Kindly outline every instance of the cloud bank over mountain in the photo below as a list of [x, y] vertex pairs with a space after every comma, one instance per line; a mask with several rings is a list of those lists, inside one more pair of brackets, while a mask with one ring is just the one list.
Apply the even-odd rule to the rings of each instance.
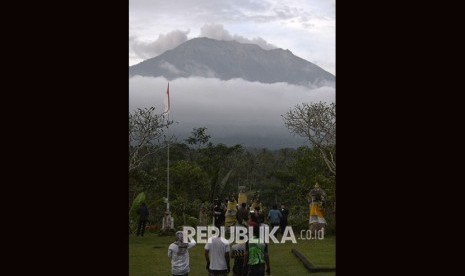
[[[283, 115], [296, 105], [305, 102], [335, 102], [335, 87], [321, 87], [316, 89], [284, 83], [267, 84], [236, 79], [224, 81], [217, 79], [191, 77], [177, 79], [170, 82], [170, 93], [171, 109], [170, 118], [177, 122], [170, 131], [177, 136], [180, 141], [188, 137], [194, 127], [207, 127], [207, 133], [212, 136], [212, 142], [229, 144], [243, 144], [244, 146], [261, 148], [265, 147], [275, 149], [289, 147], [296, 147], [307, 144], [306, 140], [292, 135], [284, 125], [281, 115]], [[157, 113], [162, 113], [164, 99], [168, 82], [164, 77], [144, 77], [136, 76], [129, 79], [129, 108], [130, 112], [137, 108], [142, 108], [152, 106], [156, 108]]]

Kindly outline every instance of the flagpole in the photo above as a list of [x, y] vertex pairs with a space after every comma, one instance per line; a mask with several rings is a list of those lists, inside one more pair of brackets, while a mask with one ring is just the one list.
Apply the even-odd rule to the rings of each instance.
[[[169, 211], [169, 184], [170, 186], [169, 177], [169, 165], [170, 161], [169, 156], [169, 137], [168, 135], [167, 148], [167, 211]], [[169, 120], [169, 112], [168, 114], [168, 122]]]
[[[169, 162], [170, 164], [169, 153], [170, 139], [168, 135], [167, 146], [167, 208], [166, 206], [167, 210], [168, 213], [170, 208], [169, 201], [169, 189], [170, 185], [169, 178]], [[170, 103], [169, 94], [169, 84], [168, 82], [167, 93], [167, 104], [166, 109], [167, 107], [167, 120], [169, 124]]]

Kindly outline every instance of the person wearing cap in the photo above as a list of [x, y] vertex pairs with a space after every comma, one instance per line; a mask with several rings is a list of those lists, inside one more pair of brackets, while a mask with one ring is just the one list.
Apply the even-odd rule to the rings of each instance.
[[176, 234], [176, 241], [169, 245], [168, 250], [168, 257], [171, 259], [172, 273], [173, 276], [187, 276], [190, 271], [189, 256], [189, 249], [196, 245], [195, 240], [185, 243], [183, 237], [183, 231], [177, 231]]

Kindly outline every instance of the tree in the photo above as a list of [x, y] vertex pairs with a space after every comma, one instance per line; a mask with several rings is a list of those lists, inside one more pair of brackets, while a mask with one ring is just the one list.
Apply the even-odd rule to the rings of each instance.
[[194, 201], [195, 199], [199, 199], [202, 201], [206, 201], [208, 198], [208, 175], [199, 165], [193, 162], [182, 160], [174, 164], [170, 170], [171, 188], [174, 192], [172, 196], [173, 201], [178, 196], [182, 196], [185, 200]]
[[156, 151], [155, 145], [159, 144], [164, 132], [173, 122], [166, 119], [164, 114], [155, 114], [155, 108], [153, 107], [141, 109], [139, 108], [132, 113], [129, 113], [129, 172], [133, 171], [141, 165], [145, 158]]
[[189, 144], [192, 145], [197, 145], [197, 149], [199, 150], [201, 146], [207, 144], [211, 136], [206, 134], [206, 127], [203, 127], [199, 128], [194, 128], [192, 132], [191, 131], [191, 136], [184, 140]]
[[214, 145], [211, 143], [209, 143], [206, 148], [200, 149], [198, 163], [204, 170], [208, 174], [209, 178], [210, 188], [209, 200], [212, 201], [216, 196], [221, 196], [224, 191], [225, 186], [232, 172], [233, 166], [231, 158], [235, 156], [234, 153], [240, 152], [244, 149], [239, 145], [236, 145], [231, 147], [221, 144]]
[[186, 224], [186, 215], [191, 216], [198, 216], [198, 212], [200, 208], [200, 204], [208, 199], [208, 176], [199, 165], [193, 162], [183, 160], [178, 162], [170, 169], [172, 182], [171, 183], [171, 189], [174, 191], [171, 200], [172, 211], [177, 215], [182, 216], [183, 220], [182, 221], [185, 226]]
[[336, 133], [336, 103], [329, 104], [320, 102], [318, 103], [304, 103], [296, 106], [284, 115], [282, 115], [286, 126], [291, 132], [308, 139], [312, 146], [314, 146], [318, 150], [326, 165], [333, 175], [336, 175], [335, 147]]

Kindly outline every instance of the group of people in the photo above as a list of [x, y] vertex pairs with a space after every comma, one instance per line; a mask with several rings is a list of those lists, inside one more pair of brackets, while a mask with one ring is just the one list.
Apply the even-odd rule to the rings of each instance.
[[[227, 199], [223, 202], [218, 199], [214, 200], [213, 213], [214, 224], [220, 232], [208, 239], [204, 248], [205, 252], [206, 268], [209, 276], [227, 276], [230, 272], [230, 260], [233, 259], [233, 276], [262, 276], [270, 274], [270, 264], [268, 252], [268, 245], [259, 239], [260, 227], [265, 227], [265, 217], [262, 211], [259, 194], [256, 192], [249, 207], [245, 202], [247, 198], [239, 196], [240, 204], [235, 201], [235, 197], [231, 195], [231, 199]], [[189, 258], [189, 250], [196, 245], [195, 241], [184, 242], [182, 230], [175, 233], [175, 241], [168, 248], [168, 256], [171, 261], [173, 276], [187, 276], [190, 271]], [[309, 222], [311, 230], [320, 229], [326, 225], [323, 208], [326, 194], [317, 183], [307, 196], [310, 205]], [[247, 241], [239, 240], [231, 247], [227, 240], [221, 237], [222, 226], [227, 226], [226, 229], [232, 225], [249, 227], [253, 228], [252, 239]], [[275, 203], [268, 213], [267, 217], [271, 228], [280, 227], [280, 233], [284, 235], [288, 222], [289, 210], [282, 204], [280, 210]], [[149, 213], [146, 203], [142, 203], [137, 212], [139, 216], [136, 236], [143, 236], [148, 219]], [[168, 210], [163, 220], [163, 229], [174, 229], [173, 221]], [[199, 218], [204, 226], [206, 219], [207, 209], [205, 205], [201, 210]]]
[[[273, 227], [279, 227], [281, 233], [284, 233], [286, 227], [288, 223], [289, 210], [282, 204], [280, 209], [278, 209], [277, 204], [274, 204], [269, 212], [267, 217], [272, 228]], [[241, 214], [250, 213], [250, 219], [247, 215], [242, 218], [238, 217], [238, 223], [242, 219], [242, 224], [248, 225], [256, 223], [260, 225], [264, 223], [265, 219], [264, 215], [261, 210], [260, 206], [256, 205], [253, 210], [248, 210], [244, 203], [242, 208], [248, 211]]]
[[[265, 218], [261, 211], [259, 205], [249, 209], [245, 203], [241, 204], [236, 213], [237, 225], [241, 225], [247, 227], [252, 227], [253, 231], [252, 236], [252, 240], [246, 241], [244, 239], [236, 241], [231, 247], [227, 240], [221, 237], [222, 228], [224, 221], [222, 217], [224, 210], [218, 200], [213, 210], [215, 218], [215, 225], [220, 231], [218, 234], [208, 238], [204, 248], [204, 252], [206, 263], [206, 268], [209, 276], [227, 276], [231, 271], [230, 263], [233, 258], [232, 276], [262, 276], [270, 274], [270, 262], [268, 254], [268, 245], [259, 239], [260, 227], [264, 227]], [[171, 260], [173, 276], [187, 276], [190, 271], [189, 260], [189, 249], [196, 245], [195, 241], [183, 243], [183, 234], [181, 230], [176, 233], [176, 240], [168, 247], [168, 256]], [[280, 226], [282, 232], [287, 225], [287, 219], [289, 212], [283, 204], [278, 211], [276, 203], [267, 215], [271, 226]]]
[[[257, 276], [270, 275], [270, 263], [268, 253], [268, 245], [259, 239], [259, 225], [253, 226], [253, 239], [244, 243], [242, 239], [232, 246], [232, 250], [227, 240], [221, 237], [221, 233], [209, 238], [204, 248], [204, 252], [206, 263], [206, 269], [209, 276], [227, 276], [231, 272], [230, 263], [231, 258], [234, 259], [233, 266], [233, 276]], [[177, 231], [175, 240], [168, 248], [168, 256], [171, 261], [173, 276], [187, 276], [190, 271], [189, 256], [189, 250], [197, 244], [194, 240], [186, 243], [183, 242], [183, 231]]]
[[[214, 200], [213, 215], [214, 224], [220, 232], [216, 235], [209, 238], [205, 246], [206, 269], [209, 276], [227, 276], [230, 272], [230, 259], [233, 258], [233, 276], [262, 276], [270, 274], [270, 263], [268, 253], [268, 245], [259, 239], [260, 228], [265, 226], [265, 217], [260, 207], [259, 195], [255, 196], [253, 202], [249, 208], [245, 202], [226, 208], [226, 204], [231, 203], [226, 198], [224, 203], [218, 199]], [[184, 243], [183, 232], [178, 230], [175, 235], [175, 241], [168, 248], [168, 256], [171, 261], [173, 276], [187, 276], [190, 271], [189, 258], [189, 250], [196, 245], [195, 241]], [[225, 215], [228, 211], [231, 218], [231, 213], [235, 213], [235, 225], [253, 229], [252, 239], [247, 241], [239, 240], [231, 247], [226, 239], [221, 237], [222, 226], [225, 226]], [[318, 227], [318, 229], [325, 226], [326, 222], [324, 218], [322, 205], [326, 195], [317, 183], [309, 193], [310, 212], [309, 217], [310, 228]], [[267, 217], [271, 227], [279, 227], [281, 234], [284, 234], [288, 221], [289, 211], [283, 203], [280, 209], [274, 204]], [[146, 205], [143, 202], [137, 212], [139, 216], [137, 232], [137, 236], [143, 236], [149, 213]], [[172, 220], [166, 223], [163, 219], [164, 227], [174, 228]], [[206, 207], [200, 211], [205, 217]], [[169, 211], [164, 216], [170, 218]]]
[[[259, 204], [254, 204], [247, 208], [247, 204], [243, 202], [240, 206], [239, 205], [235, 211], [236, 225], [248, 226], [251, 218], [259, 224], [265, 223], [265, 217], [261, 209]], [[277, 204], [273, 204], [272, 209], [268, 213], [268, 218], [272, 227], [276, 226], [280, 227], [281, 232], [283, 234], [288, 222], [289, 211], [283, 203], [280, 209], [277, 208]], [[225, 219], [226, 209], [224, 204], [219, 200], [217, 199], [214, 201], [213, 214], [214, 225], [218, 228], [222, 226], [231, 226], [229, 225], [225, 225]]]
[[259, 239], [259, 225], [253, 225], [253, 237], [251, 241], [240, 240], [230, 248], [227, 240], [219, 236], [210, 237], [205, 246], [206, 269], [209, 276], [226, 276], [231, 272], [230, 263], [230, 259], [233, 258], [233, 268], [232, 270], [233, 276], [262, 276], [266, 274], [270, 275], [271, 271], [270, 266], [270, 262], [268, 252], [268, 245]]

